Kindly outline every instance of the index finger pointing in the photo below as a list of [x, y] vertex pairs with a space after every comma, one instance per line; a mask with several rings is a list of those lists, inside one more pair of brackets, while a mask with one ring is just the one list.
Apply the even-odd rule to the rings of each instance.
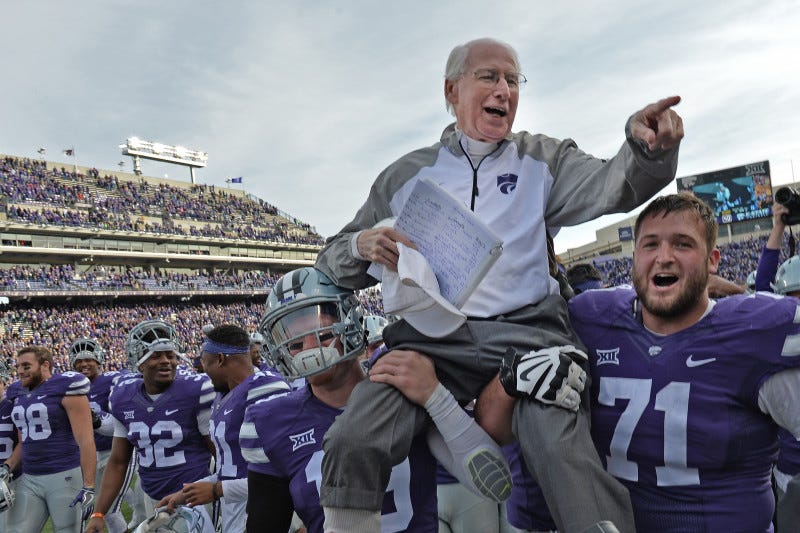
[[666, 110], [676, 105], [681, 102], [681, 97], [677, 95], [673, 96], [667, 97], [647, 106], [646, 111], [649, 115], [656, 115], [660, 114]]

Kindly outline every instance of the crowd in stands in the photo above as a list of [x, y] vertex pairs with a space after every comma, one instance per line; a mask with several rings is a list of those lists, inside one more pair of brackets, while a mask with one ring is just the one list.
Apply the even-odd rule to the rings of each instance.
[[[9, 220], [36, 224], [237, 239], [262, 240], [274, 242], [321, 245], [323, 240], [308, 224], [277, 217], [278, 209], [265, 201], [231, 194], [214, 186], [194, 185], [185, 188], [163, 184], [153, 184], [141, 179], [137, 181], [120, 181], [117, 176], [101, 175], [95, 168], [85, 175], [62, 169], [48, 169], [43, 161], [7, 157], [0, 162], [0, 203]], [[144, 219], [154, 217], [161, 222]]]
[[209, 274], [196, 270], [184, 272], [151, 270], [138, 267], [110, 267], [100, 266], [94, 269], [79, 273], [70, 265], [19, 265], [8, 268], [0, 268], [0, 292], [33, 290], [40, 291], [54, 290], [65, 291], [116, 290], [120, 291], [139, 290], [164, 291], [229, 290], [269, 289], [280, 276], [259, 271], [248, 271], [236, 273], [218, 272]]
[[383, 310], [382, 295], [379, 287], [371, 287], [358, 292], [358, 294], [364, 311], [365, 316], [374, 315], [383, 316], [384, 314]]

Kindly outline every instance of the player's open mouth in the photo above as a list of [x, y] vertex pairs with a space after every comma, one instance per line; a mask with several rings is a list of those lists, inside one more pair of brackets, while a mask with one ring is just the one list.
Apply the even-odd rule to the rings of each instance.
[[678, 282], [678, 278], [676, 275], [668, 274], [656, 274], [653, 278], [653, 283], [658, 287], [668, 287]]
[[492, 107], [485, 107], [484, 109], [487, 113], [496, 115], [497, 116], [501, 117], [505, 117], [507, 113], [504, 109]]

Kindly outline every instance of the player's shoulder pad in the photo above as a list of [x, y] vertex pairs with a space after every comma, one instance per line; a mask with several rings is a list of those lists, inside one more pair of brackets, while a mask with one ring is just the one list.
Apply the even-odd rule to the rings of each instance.
[[21, 381], [17, 380], [9, 385], [6, 391], [6, 399], [12, 401], [18, 396], [22, 393], [23, 387]]
[[291, 391], [288, 383], [280, 375], [273, 372], [265, 371], [260, 371], [255, 373], [253, 378], [250, 382], [246, 400], [248, 404], [278, 393]]
[[110, 398], [117, 398], [117, 402], [121, 397], [131, 395], [140, 388], [143, 381], [141, 374], [122, 374], [117, 377], [112, 388], [111, 394]]
[[196, 398], [201, 409], [210, 408], [216, 395], [213, 385], [210, 378], [207, 374], [194, 374], [190, 375], [176, 375], [176, 378], [170, 388], [170, 394], [177, 394], [182, 397], [191, 398], [193, 402]]
[[213, 388], [210, 378], [207, 374], [202, 373], [200, 374], [176, 373], [175, 381], [172, 385], [179, 384], [182, 390], [212, 390]]
[[632, 314], [634, 302], [636, 298], [635, 290], [630, 285], [620, 285], [615, 287], [585, 291], [570, 299], [568, 305], [571, 318], [575, 321], [591, 322], [600, 326], [607, 324], [620, 324], [618, 317], [625, 313]]
[[87, 377], [80, 373], [72, 371], [68, 371], [60, 374], [54, 374], [49, 381], [54, 380], [52, 384], [56, 394], [61, 393], [66, 396], [83, 395], [88, 395], [91, 383]]
[[92, 383], [93, 387], [110, 387], [114, 385], [119, 377], [119, 373], [116, 371], [111, 371], [100, 374]]
[[794, 323], [800, 323], [800, 302], [794, 297], [777, 295], [769, 292], [755, 292], [757, 293], [734, 295], [718, 300], [715, 306], [714, 315], [717, 320], [730, 321], [734, 324], [738, 323], [749, 331], [760, 330], [769, 330], [773, 331], [777, 328]]
[[269, 413], [275, 412], [284, 414], [290, 412], [301, 410], [305, 400], [304, 395], [298, 393], [303, 391], [290, 390], [279, 392], [263, 397], [247, 407], [247, 412], [255, 414], [260, 417], [265, 416], [269, 416]]

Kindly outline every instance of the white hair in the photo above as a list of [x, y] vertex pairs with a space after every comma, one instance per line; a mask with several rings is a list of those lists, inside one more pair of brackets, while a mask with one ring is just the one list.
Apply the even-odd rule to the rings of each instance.
[[[445, 70], [445, 80], [455, 81], [464, 75], [467, 65], [467, 61], [472, 47], [477, 44], [491, 44], [498, 45], [506, 49], [512, 58], [516, 69], [520, 70], [520, 64], [518, 55], [515, 49], [505, 42], [491, 38], [480, 38], [455, 46], [448, 57]], [[455, 116], [455, 111], [451, 103], [446, 98], [446, 109], [451, 115]]]

